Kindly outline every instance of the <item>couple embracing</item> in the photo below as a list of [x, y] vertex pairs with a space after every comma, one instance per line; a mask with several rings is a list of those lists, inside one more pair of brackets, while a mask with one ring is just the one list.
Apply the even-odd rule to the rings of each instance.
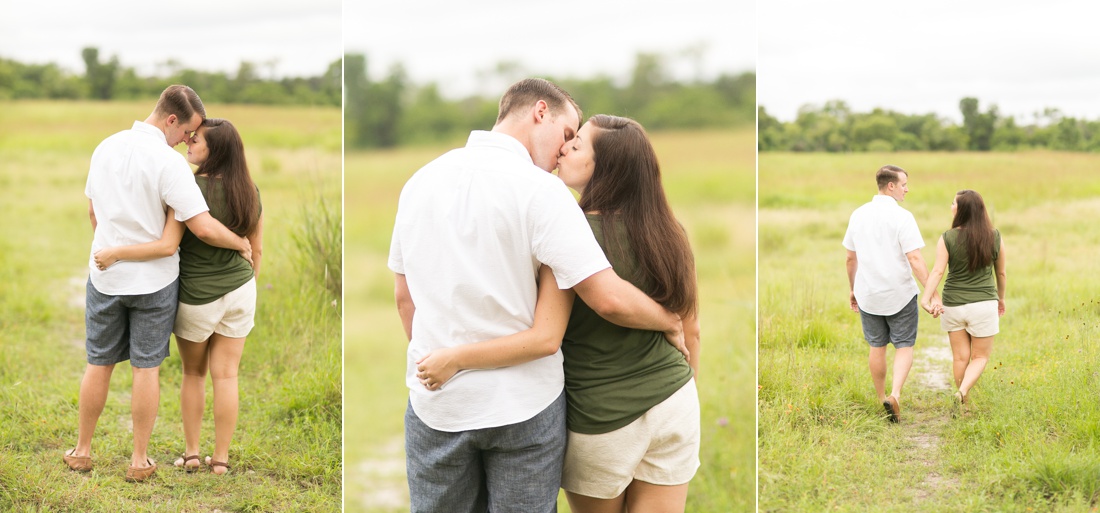
[[[443, 155], [414, 173], [401, 192], [388, 264], [394, 274], [397, 306], [408, 340], [406, 383], [410, 391], [405, 423], [408, 480], [413, 512], [555, 511], [559, 487], [565, 489], [572, 511], [684, 511], [689, 482], [699, 466], [699, 403], [694, 381], [701, 356], [694, 261], [685, 231], [674, 218], [662, 187], [656, 155], [642, 126], [627, 118], [597, 114], [581, 126], [582, 111], [565, 91], [545, 79], [525, 79], [511, 86], [501, 99], [498, 118], [491, 131], [473, 131], [466, 146]], [[579, 207], [568, 187], [580, 193]]]
[[[239, 133], [227, 119], [208, 119], [200, 97], [188, 86], [174, 85], [165, 89], [148, 119], [105, 139], [93, 153], [86, 187], [93, 238], [86, 295], [86, 368], [80, 386], [77, 446], [65, 453], [63, 459], [72, 470], [89, 471], [93, 468], [91, 441], [107, 397], [114, 365], [129, 359], [133, 375], [131, 414], [133, 422], [133, 451], [125, 480], [139, 482], [148, 479], [157, 469], [148, 447], [160, 400], [159, 367], [169, 353], [170, 334], [175, 333], [184, 372], [180, 399], [186, 447], [176, 465], [190, 471], [199, 468], [199, 434], [205, 402], [205, 377], [209, 371], [214, 387], [215, 449], [205, 462], [218, 475], [228, 471], [228, 453], [238, 414], [237, 372], [246, 337], [255, 323], [256, 285], [262, 249], [262, 213], [258, 191], [249, 174]], [[186, 159], [173, 149], [182, 142], [189, 146]], [[187, 162], [199, 167], [193, 174]]]

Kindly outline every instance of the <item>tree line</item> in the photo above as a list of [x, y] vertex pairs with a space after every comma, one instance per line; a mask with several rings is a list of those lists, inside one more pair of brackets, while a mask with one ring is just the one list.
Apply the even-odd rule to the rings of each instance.
[[186, 84], [196, 90], [205, 102], [284, 105], [341, 105], [341, 60], [337, 59], [330, 64], [323, 75], [311, 77], [263, 78], [264, 65], [246, 61], [241, 62], [236, 73], [208, 72], [184, 68], [171, 58], [161, 65], [164, 76], [157, 77], [139, 76], [134, 68], [123, 66], [115, 55], [106, 60], [102, 59], [97, 48], [89, 47], [81, 51], [86, 73], [80, 75], [68, 72], [53, 63], [43, 64], [27, 64], [9, 59], [0, 58], [0, 100], [27, 99], [68, 99], [119, 100], [155, 98], [170, 84]]
[[1049, 108], [1035, 115], [1035, 122], [1028, 124], [1019, 124], [1013, 116], [1003, 116], [995, 104], [982, 111], [976, 98], [968, 97], [960, 100], [959, 107], [963, 120], [961, 125], [933, 114], [913, 115], [878, 108], [866, 113], [854, 113], [845, 102], [838, 100], [827, 102], [822, 106], [803, 106], [793, 122], [782, 122], [767, 113], [763, 106], [757, 107], [758, 147], [759, 151], [828, 152], [953, 151], [1012, 151], [1041, 148], [1065, 151], [1100, 151], [1100, 120], [1092, 121], [1066, 116], [1056, 109]]
[[[752, 123], [755, 111], [756, 85], [755, 73], [723, 74], [712, 80], [676, 81], [671, 76], [668, 56], [642, 53], [637, 55], [633, 70], [623, 86], [607, 75], [583, 79], [546, 77], [569, 91], [587, 116], [598, 113], [615, 114], [634, 118], [649, 130], [712, 127], [730, 127]], [[460, 99], [445, 99], [436, 83], [412, 84], [402, 64], [394, 65], [386, 75], [375, 78], [368, 75], [367, 57], [362, 54], [346, 54], [345, 59], [345, 142], [352, 148], [392, 147], [398, 145], [452, 140], [463, 137], [474, 129], [490, 129], [496, 118], [500, 91], [491, 97], [473, 96]], [[525, 76], [519, 64], [505, 62], [498, 65], [492, 78], [513, 80]]]

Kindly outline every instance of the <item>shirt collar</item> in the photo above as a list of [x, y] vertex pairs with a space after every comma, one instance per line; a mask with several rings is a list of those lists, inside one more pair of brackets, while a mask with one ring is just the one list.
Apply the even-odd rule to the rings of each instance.
[[891, 196], [882, 194], [877, 194], [873, 197], [872, 201], [887, 202], [897, 205], [898, 201]]
[[533, 164], [533, 160], [527, 149], [518, 140], [511, 136], [497, 132], [479, 130], [471, 131], [466, 147], [468, 148], [477, 147], [490, 147], [504, 150], [514, 154], [522, 158], [527, 162]]
[[132, 130], [157, 137], [164, 143], [167, 145], [167, 140], [165, 134], [158, 128], [150, 124], [140, 121], [135, 121], [133, 125]]

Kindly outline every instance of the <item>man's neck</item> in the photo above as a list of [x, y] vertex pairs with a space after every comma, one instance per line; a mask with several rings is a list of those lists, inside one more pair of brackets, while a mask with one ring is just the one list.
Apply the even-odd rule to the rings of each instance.
[[507, 120], [506, 120], [492, 127], [492, 132], [507, 135], [517, 140], [527, 151], [529, 155], [533, 155], [532, 151], [529, 131], [525, 130], [521, 127]]
[[148, 116], [144, 122], [145, 123], [153, 126], [159, 129], [165, 136], [167, 138], [166, 126], [165, 125], [165, 120], [157, 116], [154, 112]]

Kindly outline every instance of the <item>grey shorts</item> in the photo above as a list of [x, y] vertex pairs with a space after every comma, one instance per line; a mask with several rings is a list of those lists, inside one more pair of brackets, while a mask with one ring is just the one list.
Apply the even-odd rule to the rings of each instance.
[[143, 368], [158, 367], [169, 354], [169, 342], [177, 309], [179, 282], [177, 278], [173, 283], [158, 291], [149, 294], [112, 296], [100, 293], [88, 280], [86, 291], [86, 342], [87, 360], [89, 364], [105, 366], [129, 360], [132, 367]]
[[907, 305], [897, 312], [891, 315], [882, 316], [868, 313], [860, 309], [861, 320], [865, 339], [871, 347], [883, 347], [891, 343], [897, 348], [914, 347], [917, 332], [919, 313], [916, 294]]
[[566, 400], [564, 390], [552, 404], [529, 420], [510, 425], [459, 432], [438, 432], [422, 423], [409, 402], [405, 416], [407, 476], [411, 499], [410, 513], [473, 513], [489, 511], [504, 513], [551, 513], [556, 511], [566, 445]]

